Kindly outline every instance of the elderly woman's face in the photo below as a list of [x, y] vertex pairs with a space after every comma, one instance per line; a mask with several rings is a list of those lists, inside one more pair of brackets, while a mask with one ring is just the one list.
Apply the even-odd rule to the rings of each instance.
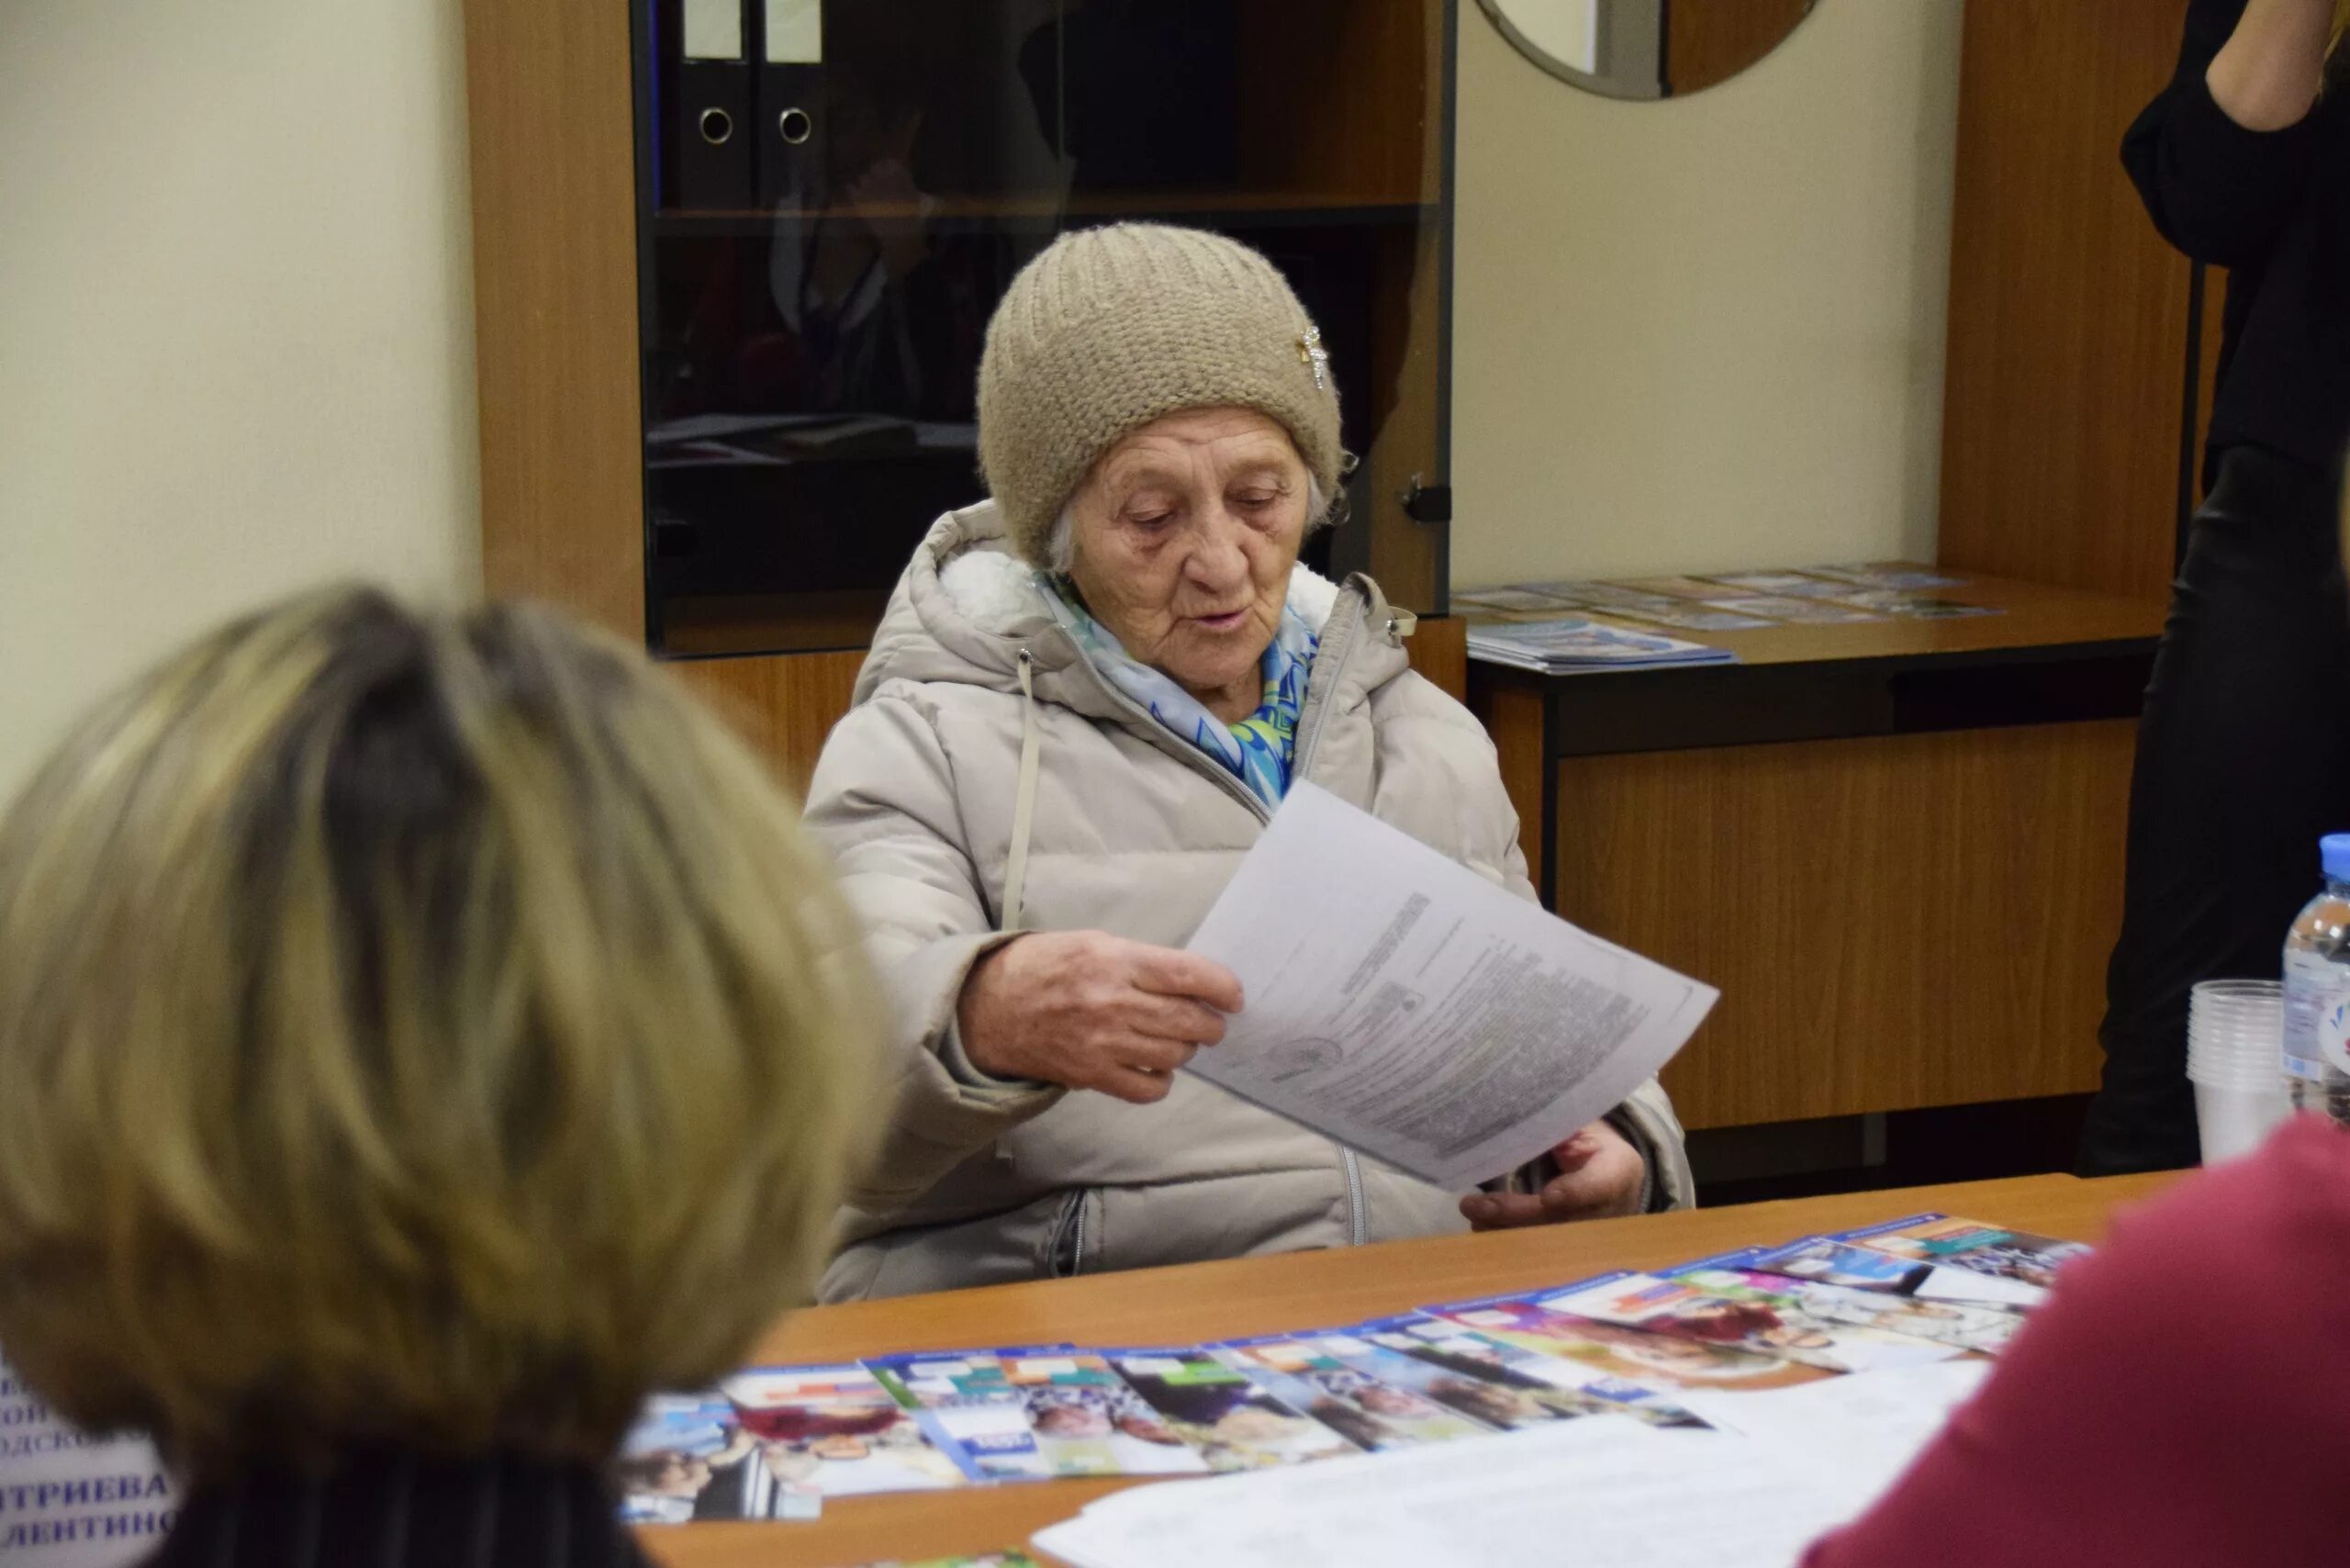
[[1209, 409], [1168, 415], [1128, 434], [1101, 457], [1073, 499], [1071, 576], [1092, 614], [1137, 661], [1163, 672], [1227, 722], [1253, 713], [1261, 697], [1259, 659], [1275, 634], [1307, 520], [1308, 472], [1283, 426], [1260, 413], [1239, 409]]

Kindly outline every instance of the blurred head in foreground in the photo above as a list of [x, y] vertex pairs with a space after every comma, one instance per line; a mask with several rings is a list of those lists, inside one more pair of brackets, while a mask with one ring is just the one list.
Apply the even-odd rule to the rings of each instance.
[[787, 801], [745, 749], [634, 650], [530, 607], [425, 617], [356, 588], [306, 597], [207, 636], [90, 714], [0, 822], [0, 1346], [63, 1415], [92, 1428], [145, 1428], [197, 1487], [252, 1465], [314, 1462], [362, 1446], [457, 1456], [497, 1450], [593, 1462], [608, 1455], [647, 1392], [713, 1382], [813, 1280], [840, 1186], [862, 1157], [872, 1021], [853, 933]]

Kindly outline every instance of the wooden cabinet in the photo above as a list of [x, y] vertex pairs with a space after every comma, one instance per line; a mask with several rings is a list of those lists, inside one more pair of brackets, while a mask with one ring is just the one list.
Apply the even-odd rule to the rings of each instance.
[[2095, 1088], [2105, 958], [2120, 919], [2124, 818], [2137, 708], [2163, 612], [2152, 600], [1978, 577], [1938, 593], [1999, 611], [1965, 619], [1785, 627], [1720, 634], [1740, 665], [1546, 678], [1480, 665], [1472, 674], [1472, 704], [1494, 737], [1537, 882], [1553, 909], [1587, 929], [1719, 987], [1724, 1000], [1663, 1076], [1688, 1126], [1714, 1128], [2074, 1093]]
[[[1328, 571], [1371, 570], [1394, 600], [1435, 617], [1446, 598], [1453, 6], [1437, 0], [885, 0], [823, 6], [824, 62], [801, 76], [814, 132], [788, 180], [753, 178], [737, 198], [676, 177], [680, 84], [670, 7], [470, 0], [467, 16], [486, 569], [492, 592], [550, 597], [682, 661], [698, 689], [719, 691], [795, 780], [846, 700], [844, 656], [864, 647], [904, 560], [935, 514], [981, 496], [970, 403], [986, 317], [1016, 268], [1065, 229], [1133, 218], [1218, 229], [1267, 252], [1289, 276], [1323, 330], [1341, 394], [1346, 444], [1362, 459], [1348, 487], [1349, 522], [1315, 539], [1308, 560]], [[804, 658], [804, 668], [736, 662]]]

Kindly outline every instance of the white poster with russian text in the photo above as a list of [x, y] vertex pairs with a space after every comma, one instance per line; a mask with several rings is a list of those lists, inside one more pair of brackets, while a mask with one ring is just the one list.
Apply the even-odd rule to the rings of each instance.
[[0, 1355], [0, 1561], [12, 1568], [125, 1568], [152, 1553], [170, 1527], [176, 1506], [170, 1482], [152, 1446], [141, 1439], [93, 1437], [64, 1423]]

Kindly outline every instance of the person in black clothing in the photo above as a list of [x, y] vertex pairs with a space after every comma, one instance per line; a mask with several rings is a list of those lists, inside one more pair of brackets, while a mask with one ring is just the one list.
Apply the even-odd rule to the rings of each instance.
[[[150, 1568], [643, 1568], [604, 1470], [651, 1392], [704, 1386], [738, 1367], [755, 1336], [812, 1284], [840, 1193], [871, 1148], [878, 1002], [845, 932], [856, 926], [761, 763], [637, 650], [527, 607], [424, 617], [357, 588], [315, 593], [207, 636], [93, 712], [0, 818], [0, 1343], [36, 1394], [85, 1429], [149, 1432], [180, 1486], [181, 1507]], [[75, 1540], [108, 1540], [126, 1516], [101, 1512], [60, 1521]]]
[[2187, 1003], [2192, 985], [2208, 978], [2277, 978], [2287, 925], [2318, 884], [2317, 838], [2350, 825], [2350, 610], [2336, 530], [2344, 445], [2350, 438], [2350, 84], [2342, 84], [2340, 39], [2350, 0], [2192, 0], [2176, 77], [2128, 130], [2121, 156], [2159, 231], [2186, 254], [2228, 271], [2217, 393], [2204, 466], [2208, 498], [2195, 517], [2143, 710], [2130, 805], [2124, 924], [2109, 963], [2102, 1087], [2089, 1112], [2079, 1163], [2087, 1174], [2188, 1166], [2199, 1154], [2196, 1116], [2184, 1070]]

